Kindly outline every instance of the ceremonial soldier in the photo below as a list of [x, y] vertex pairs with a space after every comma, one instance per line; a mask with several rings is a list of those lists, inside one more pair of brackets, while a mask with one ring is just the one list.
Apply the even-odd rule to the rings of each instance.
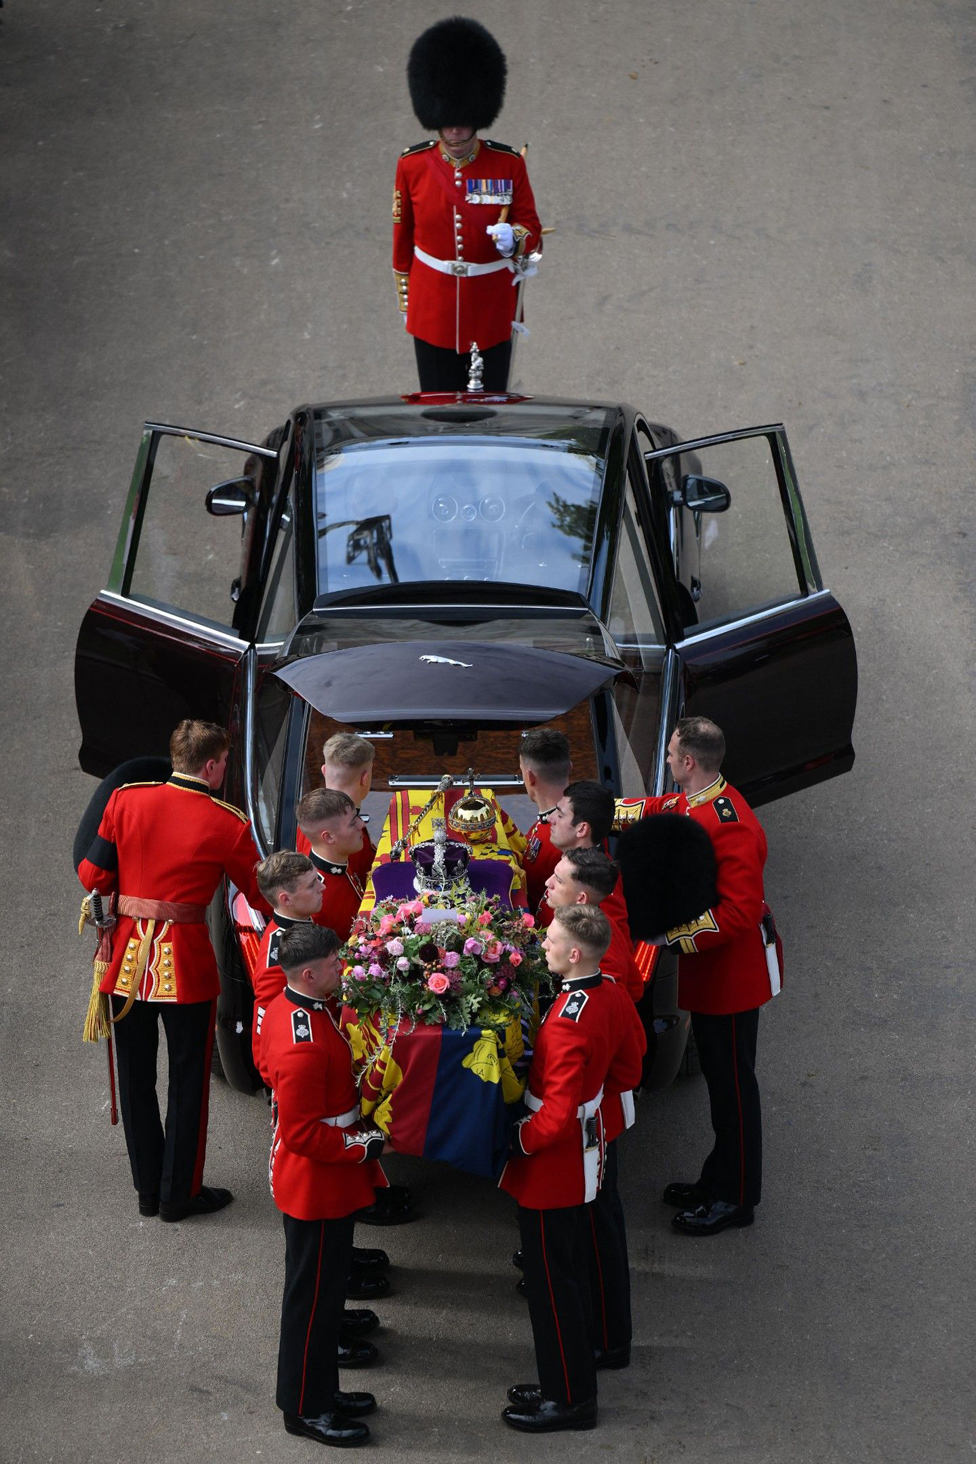
[[476, 136], [479, 129], [492, 125], [503, 102], [507, 67], [503, 53], [491, 34], [476, 21], [455, 16], [433, 25], [415, 41], [408, 63], [408, 85], [415, 112], [423, 127], [437, 132], [437, 139], [406, 149], [398, 163], [393, 198], [393, 267], [399, 305], [408, 332], [414, 337], [421, 391], [465, 391], [472, 346], [477, 343], [484, 361], [483, 387], [491, 392], [507, 389], [519, 281], [534, 268], [527, 260], [541, 245], [541, 228], [524, 160], [515, 149]]
[[714, 844], [718, 901], [694, 920], [660, 936], [655, 943], [679, 950], [679, 1004], [691, 1013], [692, 1029], [709, 1094], [714, 1144], [696, 1181], [668, 1184], [663, 1200], [679, 1210], [671, 1222], [677, 1231], [691, 1235], [713, 1235], [729, 1227], [751, 1225], [761, 1192], [762, 1149], [760, 1096], [755, 1071], [759, 1010], [780, 988], [775, 932], [764, 899], [763, 872], [768, 845], [762, 828], [743, 796], [720, 776], [726, 741], [716, 724], [703, 716], [679, 719], [669, 743], [667, 761], [679, 794], [618, 802], [618, 825], [656, 813], [685, 814], [703, 827]]
[[[551, 843], [560, 853], [572, 848], [605, 848], [606, 841], [613, 828], [616, 809], [612, 793], [601, 784], [590, 780], [579, 780], [569, 785], [548, 815]], [[631, 939], [622, 881], [618, 878], [614, 891], [601, 904], [602, 909], [620, 930], [629, 944]], [[539, 923], [545, 925], [550, 917], [550, 908], [545, 901], [539, 909]]]
[[[338, 790], [347, 794], [356, 806], [358, 812], [370, 791], [372, 782], [372, 768], [375, 752], [373, 744], [367, 739], [351, 733], [336, 733], [324, 743], [322, 772], [325, 787]], [[370, 874], [376, 851], [367, 831], [364, 828], [362, 848], [350, 857], [348, 864], [350, 873], [364, 886]], [[299, 852], [308, 853], [309, 841], [299, 828], [297, 841]], [[368, 816], [361, 815], [364, 824], [368, 823]]]
[[[169, 744], [173, 773], [167, 782], [129, 785], [116, 789], [107, 802], [96, 837], [77, 872], [85, 889], [117, 894], [118, 923], [114, 932], [112, 959], [100, 989], [111, 996], [122, 1114], [128, 1152], [141, 1214], [174, 1221], [219, 1210], [233, 1198], [229, 1191], [203, 1185], [211, 1059], [219, 976], [206, 924], [207, 907], [226, 874], [261, 911], [267, 909], [254, 877], [257, 852], [247, 819], [238, 809], [212, 796], [224, 779], [230, 739], [223, 727], [186, 719], [175, 729]], [[155, 1091], [159, 1018], [167, 1036], [169, 1095], [164, 1133]]]
[[372, 1393], [339, 1391], [338, 1358], [346, 1279], [351, 1263], [355, 1211], [372, 1202], [375, 1186], [384, 1181], [377, 1160], [385, 1145], [384, 1134], [361, 1120], [349, 1046], [342, 1033], [337, 999], [341, 970], [338, 940], [333, 932], [302, 923], [281, 934], [278, 956], [288, 984], [267, 1010], [262, 1029], [262, 1053], [273, 1092], [274, 1123], [269, 1168], [272, 1197], [284, 1217], [286, 1256], [276, 1395], [287, 1432], [343, 1447], [366, 1442], [370, 1430], [357, 1420], [376, 1408]]
[[610, 941], [610, 923], [600, 910], [575, 905], [558, 910], [543, 942], [550, 971], [560, 978], [560, 990], [539, 1027], [525, 1098], [530, 1114], [518, 1124], [513, 1137], [513, 1152], [499, 1184], [516, 1198], [525, 1281], [540, 1383], [517, 1385], [508, 1391], [511, 1403], [502, 1418], [514, 1428], [529, 1432], [595, 1428], [597, 1418], [597, 1388], [585, 1246], [586, 1208], [598, 1191], [603, 1154], [601, 1107], [606, 1079], [617, 1045], [616, 1004], [611, 983], [604, 984], [598, 965]]
[[539, 811], [539, 816], [528, 832], [524, 863], [527, 885], [528, 908], [535, 914], [546, 892], [546, 883], [560, 859], [560, 851], [551, 844], [551, 831], [547, 820], [569, 782], [572, 765], [568, 740], [565, 735], [553, 729], [543, 727], [533, 729], [523, 734], [519, 746], [520, 770], [526, 794]]
[[321, 909], [314, 919], [321, 926], [334, 930], [343, 944], [347, 940], [362, 901], [364, 890], [363, 884], [350, 867], [350, 860], [362, 850], [364, 827], [358, 808], [346, 793], [328, 788], [318, 788], [304, 795], [297, 807], [298, 824], [309, 843], [311, 863], [322, 877], [324, 890]]
[[321, 910], [323, 895], [323, 880], [307, 855], [290, 851], [278, 851], [259, 864], [256, 871], [259, 888], [274, 911], [263, 933], [253, 979], [254, 1003], [252, 1034], [252, 1053], [259, 1072], [263, 1072], [260, 1056], [260, 1038], [265, 1011], [272, 1000], [280, 994], [285, 984], [285, 976], [278, 960], [278, 948], [282, 933], [298, 924], [310, 924], [313, 916]]
[[[604, 1086], [603, 1114], [606, 1154], [602, 1184], [588, 1212], [588, 1257], [594, 1331], [596, 1368], [620, 1369], [629, 1365], [632, 1334], [629, 1265], [624, 1214], [618, 1188], [616, 1139], [635, 1122], [634, 1090], [640, 1083], [646, 1038], [628, 983], [633, 981], [631, 947], [611, 921], [612, 941], [599, 966], [605, 982], [612, 985], [616, 1004], [614, 1027], [619, 1042]], [[567, 849], [550, 880], [547, 898], [557, 912], [562, 905], [600, 907], [614, 889], [619, 875], [616, 864], [601, 850], [589, 848]], [[642, 994], [638, 973], [638, 997]]]

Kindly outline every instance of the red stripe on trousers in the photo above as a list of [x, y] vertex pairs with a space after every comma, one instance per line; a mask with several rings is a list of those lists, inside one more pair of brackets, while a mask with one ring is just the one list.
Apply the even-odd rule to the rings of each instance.
[[203, 1089], [201, 1099], [196, 1158], [191, 1186], [191, 1198], [200, 1192], [202, 1182], [206, 1151], [212, 1054], [215, 1030], [216, 999], [212, 1002], [209, 1026], [209, 1032], [204, 1060], [203, 1077]]
[[304, 1395], [307, 1366], [307, 1358], [319, 1291], [322, 1253], [324, 1240], [324, 1221], [320, 1221], [320, 1240], [315, 1285], [306, 1338], [306, 1342], [303, 1357], [303, 1368], [301, 1389], [298, 1408], [298, 1414], [304, 1413]]
[[555, 1301], [552, 1288], [546, 1253], [544, 1226], [544, 1214], [540, 1211], [540, 1232], [542, 1248], [542, 1252], [551, 1304], [563, 1368], [568, 1403], [573, 1403], [569, 1384], [568, 1373]]
[[598, 1280], [600, 1289], [603, 1342], [605, 1348], [609, 1347], [606, 1317], [605, 1302], [605, 1294], [603, 1281], [602, 1266], [595, 1224], [591, 1207], [589, 1215], [594, 1251], [596, 1259]]
[[744, 1172], [745, 1168], [744, 1145], [744, 1130], [740, 1087], [739, 1082], [737, 1060], [736, 1033], [735, 1016], [732, 1015], [732, 1029], [733, 1067], [738, 1109], [740, 1145], [740, 1189], [739, 1204], [744, 1204]]

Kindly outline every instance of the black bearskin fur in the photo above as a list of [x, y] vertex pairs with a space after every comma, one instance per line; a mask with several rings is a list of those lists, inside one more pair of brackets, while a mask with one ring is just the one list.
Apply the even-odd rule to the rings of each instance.
[[702, 914], [716, 903], [716, 863], [713, 845], [705, 829], [686, 815], [660, 814], [641, 819], [625, 828], [619, 837], [615, 857], [620, 866], [631, 934], [635, 940], [648, 940], [662, 935]]
[[110, 797], [115, 790], [129, 783], [166, 781], [171, 775], [171, 764], [167, 759], [156, 756], [145, 756], [126, 761], [118, 766], [104, 778], [95, 790], [78, 826], [73, 845], [73, 863], [76, 872], [87, 855], [98, 832], [102, 817]]
[[491, 126], [501, 109], [505, 90], [507, 70], [504, 54], [492, 35], [478, 21], [456, 16], [439, 22], [424, 32], [413, 45], [408, 61], [407, 76], [412, 105], [420, 123], [427, 130], [436, 131], [449, 126], [470, 126], [476, 131]]

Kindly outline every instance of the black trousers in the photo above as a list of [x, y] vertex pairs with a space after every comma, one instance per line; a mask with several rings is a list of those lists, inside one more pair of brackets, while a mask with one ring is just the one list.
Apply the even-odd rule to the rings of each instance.
[[702, 1167], [700, 1182], [712, 1199], [754, 1206], [761, 1198], [762, 1160], [761, 1104], [755, 1070], [759, 1008], [730, 1015], [691, 1014], [692, 1029], [709, 1095], [714, 1144]]
[[[470, 365], [470, 354], [434, 346], [415, 337], [414, 341], [421, 392], [450, 392], [467, 390]], [[507, 390], [511, 358], [512, 345], [510, 339], [482, 351], [483, 364], [482, 387], [488, 392], [503, 392]]]
[[617, 1184], [617, 1146], [615, 1141], [607, 1145], [603, 1182], [595, 1200], [586, 1207], [586, 1222], [589, 1281], [593, 1329], [592, 1346], [602, 1350], [629, 1346], [632, 1338], [629, 1265], [624, 1215]]
[[558, 1402], [576, 1404], [597, 1396], [597, 1382], [593, 1355], [592, 1326], [586, 1248], [587, 1205], [547, 1210], [517, 1208], [527, 1296], [542, 1397]]
[[276, 1395], [277, 1406], [285, 1413], [312, 1416], [333, 1411], [339, 1383], [337, 1355], [347, 1279], [351, 1261], [355, 1216], [338, 1219], [306, 1221], [282, 1214], [286, 1240], [285, 1280], [282, 1304]]
[[[181, 1004], [135, 1000], [128, 1014], [113, 1029], [117, 1055], [120, 1106], [134, 1185], [141, 1194], [157, 1194], [163, 1203], [186, 1201], [200, 1190], [205, 1158], [211, 1062], [217, 1001]], [[165, 1030], [168, 1054], [168, 1088], [165, 1131], [162, 1124], [156, 1088], [159, 1018]], [[124, 998], [112, 995], [113, 1014], [122, 1011]]]

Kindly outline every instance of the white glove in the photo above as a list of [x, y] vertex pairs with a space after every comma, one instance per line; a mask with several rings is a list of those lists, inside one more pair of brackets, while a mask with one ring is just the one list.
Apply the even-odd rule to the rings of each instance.
[[512, 226], [507, 223], [498, 223], [486, 227], [486, 232], [493, 237], [496, 249], [503, 257], [509, 257], [514, 253], [515, 243], [515, 238]]
[[407, 312], [401, 312], [401, 317], [404, 327], [406, 327], [407, 319]]

